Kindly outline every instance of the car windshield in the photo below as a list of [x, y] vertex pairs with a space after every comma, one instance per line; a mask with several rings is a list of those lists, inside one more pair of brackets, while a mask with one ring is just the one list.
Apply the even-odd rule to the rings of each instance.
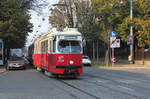
[[9, 60], [14, 61], [19, 60], [23, 60], [23, 58], [22, 57], [12, 56], [12, 58], [11, 56]]
[[83, 55], [83, 59], [88, 59], [88, 57], [84, 56]]
[[58, 47], [58, 51], [64, 53], [81, 53], [81, 46], [79, 41], [72, 41], [62, 40], [64, 41], [60, 41]]

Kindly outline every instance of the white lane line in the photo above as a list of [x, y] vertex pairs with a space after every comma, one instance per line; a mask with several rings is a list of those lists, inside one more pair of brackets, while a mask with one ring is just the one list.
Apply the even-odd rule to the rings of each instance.
[[133, 91], [135, 90], [127, 87], [121, 86], [117, 86], [126, 90]]
[[131, 84], [140, 83], [139, 81], [131, 80], [119, 80], [119, 82], [122, 82], [127, 84]]

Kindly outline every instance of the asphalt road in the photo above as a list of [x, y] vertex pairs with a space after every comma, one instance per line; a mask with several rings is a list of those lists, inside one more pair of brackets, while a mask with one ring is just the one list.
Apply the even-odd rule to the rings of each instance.
[[57, 79], [50, 77], [45, 76], [43, 73], [39, 72], [34, 69], [18, 70], [5, 72], [2, 74], [0, 74], [0, 99], [150, 99], [150, 73], [146, 71], [147, 72], [134, 72], [130, 71], [108, 70], [100, 69], [93, 67], [85, 67], [84, 70], [84, 74], [75, 79], [71, 78], [67, 79], [65, 78]]

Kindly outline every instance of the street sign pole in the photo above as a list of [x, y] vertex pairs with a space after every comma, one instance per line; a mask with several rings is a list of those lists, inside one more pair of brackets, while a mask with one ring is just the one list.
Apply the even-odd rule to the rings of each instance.
[[[114, 53], [114, 48], [112, 48], [112, 59], [116, 58], [114, 57], [115, 51]], [[114, 65], [114, 61], [112, 61], [112, 65]]]
[[112, 50], [112, 57], [111, 60], [113, 66], [114, 64], [114, 60], [115, 58], [114, 53], [115, 55], [114, 51], [114, 47], [112, 46], [113, 44], [116, 40], [116, 32], [114, 31], [113, 30], [110, 34], [111, 39], [110, 37], [110, 39], [111, 43], [110, 43]]

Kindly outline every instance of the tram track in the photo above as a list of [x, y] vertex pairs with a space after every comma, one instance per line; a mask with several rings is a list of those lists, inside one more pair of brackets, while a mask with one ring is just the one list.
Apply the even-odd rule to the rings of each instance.
[[[118, 90], [108, 86], [103, 85], [99, 83], [94, 82], [84, 79], [82, 80], [85, 81], [88, 83], [94, 84], [94, 85], [109, 89], [115, 92], [117, 92], [121, 94], [127, 95], [131, 97], [134, 97], [136, 99], [142, 99], [142, 97], [138, 96], [135, 95], [130, 93]], [[95, 99], [101, 99], [101, 97], [99, 97], [89, 92], [85, 91], [85, 90], [75, 86], [76, 85], [69, 84], [71, 83], [64, 81], [66, 80], [59, 79], [52, 77], [49, 76], [49, 77], [54, 79], [72, 88], [85, 94], [94, 98]], [[106, 78], [93, 75], [85, 73], [86, 75], [86, 76], [94, 78], [108, 80], [114, 82], [126, 84], [126, 83], [115, 81], [117, 80], [114, 80]], [[71, 95], [72, 96], [75, 96], [73, 95], [72, 94], [71, 92]]]
[[[136, 86], [137, 85], [129, 84], [129, 83], [127, 83], [125, 81], [123, 82], [112, 79], [111, 78], [108, 78], [109, 76], [117, 77], [122, 79], [127, 79], [127, 81], [133, 80], [132, 81], [134, 80], [134, 81], [136, 81], [136, 82], [140, 82], [140, 83], [142, 82], [143, 83], [147, 84], [147, 85], [150, 85], [150, 81], [140, 80], [140, 79], [131, 78], [131, 77], [124, 77], [124, 76], [122, 77], [122, 76], [114, 75], [114, 74], [110, 75], [109, 74], [99, 74], [99, 75], [105, 75], [105, 76], [96, 76], [96, 77], [103, 78], [104, 80], [110, 80], [114, 82], [122, 83], [127, 85], [131, 85], [136, 87], [141, 88], [146, 90], [149, 90], [150, 91], [150, 89], [149, 88], [145, 88], [146, 87]], [[86, 75], [89, 75], [88, 73], [85, 73]], [[92, 76], [95, 76], [95, 75], [92, 75]], [[90, 74], [91, 75], [91, 74]], [[107, 76], [107, 77], [106, 77]]]
[[57, 80], [66, 85], [70, 87], [79, 91], [83, 93], [96, 99], [100, 99], [102, 98], [95, 95], [93, 95], [93, 94], [83, 90], [83, 89], [77, 87], [64, 81], [65, 80], [58, 79]]
[[[49, 76], [48, 77], [60, 82], [61, 83], [76, 90], [84, 94], [94, 98], [95, 99], [100, 99], [102, 98], [95, 95], [93, 95], [93, 94], [83, 90], [83, 89], [77, 87], [71, 84], [66, 82], [66, 81], [61, 78], [55, 77], [53, 75], [49, 75], [46, 73], [45, 72], [45, 76]], [[65, 89], [61, 88], [62, 89], [67, 92], [72, 96], [78, 99], [81, 99], [79, 97], [75, 95], [70, 92], [66, 91]], [[57, 84], [56, 86], [58, 87]], [[60, 87], [59, 86], [59, 88], [60, 88]]]
[[[99, 83], [94, 82], [87, 80], [84, 79], [86, 82], [94, 84], [101, 87], [109, 89], [113, 91], [119, 92], [119, 93], [128, 95], [136, 98], [137, 99], [142, 99], [142, 97], [137, 96], [133, 94], [125, 92], [115, 89], [112, 88], [108, 86], [105, 86]], [[117, 83], [125, 84], [128, 85], [126, 83], [117, 81], [112, 79], [105, 78], [100, 76], [91, 75], [86, 73], [86, 76], [98, 79], [102, 79], [110, 81]], [[136, 85], [136, 87], [137, 87], [137, 86]], [[139, 87], [139, 86], [138, 85], [138, 87]], [[143, 87], [142, 86], [142, 88], [143, 88]], [[147, 88], [147, 90], [148, 90], [148, 89]]]
[[[100, 83], [90, 81], [83, 78], [81, 81], [82, 82], [90, 83], [95, 85], [98, 86], [108, 89], [112, 90], [113, 91], [121, 94], [126, 95], [130, 97], [132, 97], [136, 99], [143, 99], [143, 96], [138, 96], [140, 95], [133, 94], [129, 92], [118, 90], [120, 89], [116, 89], [112, 87], [105, 85], [104, 85]], [[91, 93], [87, 91], [86, 90], [76, 86], [76, 85], [71, 84], [73, 83], [68, 82], [68, 79], [67, 82], [65, 78], [65, 80], [60, 78], [61, 79], [57, 79], [53, 77], [49, 77], [52, 78], [62, 83], [67, 86], [72, 88], [84, 94], [94, 98], [95, 99], [101, 99], [101, 97], [98, 97], [98, 96]], [[101, 76], [92, 75], [87, 73], [83, 73], [86, 74], [82, 76], [85, 76], [90, 77], [102, 80], [102, 79], [113, 82], [118, 83], [120, 83], [122, 85], [131, 85], [134, 87], [136, 87], [144, 89], [143, 87], [135, 86], [135, 85], [133, 86], [132, 84], [127, 83], [116, 80], [109, 78]], [[78, 99], [79, 97], [70, 92], [68, 92], [70, 95]], [[126, 88], [127, 87], [121, 86], [122, 87]], [[149, 89], [145, 89], [148, 90], [150, 91]], [[65, 90], [64, 88], [63, 90]]]
[[99, 75], [103, 75], [116, 77], [122, 78], [126, 79], [133, 80], [145, 83], [150, 84], [150, 81], [146, 80], [143, 79], [143, 80], [135, 78], [131, 77], [133, 78], [129, 77], [127, 77], [123, 76], [123, 77], [116, 74], [109, 74], [107, 73], [103, 74], [99, 73]]

